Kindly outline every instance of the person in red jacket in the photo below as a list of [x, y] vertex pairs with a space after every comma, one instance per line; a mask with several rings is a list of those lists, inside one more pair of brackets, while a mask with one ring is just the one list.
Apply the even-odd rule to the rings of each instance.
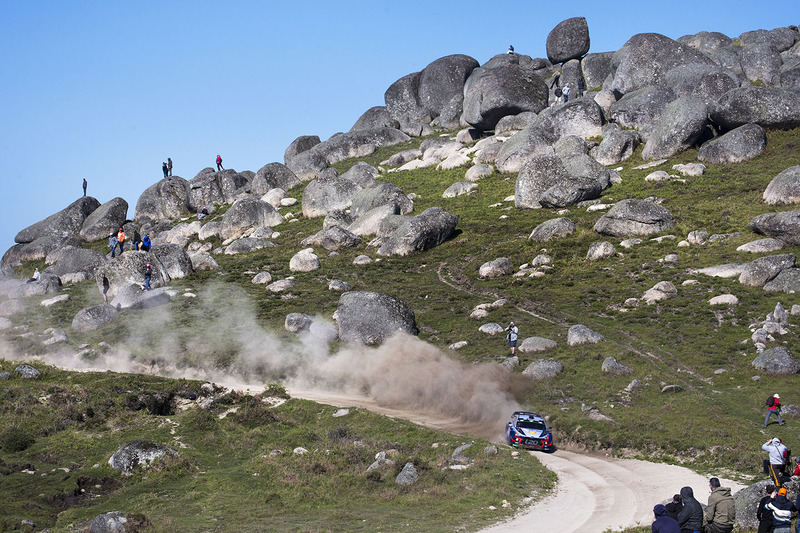
[[222, 160], [221, 155], [217, 155], [216, 159], [216, 163], [218, 171], [224, 170], [223, 166], [222, 165]]
[[773, 394], [773, 404], [768, 406], [768, 410], [763, 427], [767, 427], [769, 419], [774, 413], [777, 417], [780, 426], [784, 425], [784, 423], [782, 420], [780, 412], [781, 407], [780, 402], [780, 396], [777, 394]]

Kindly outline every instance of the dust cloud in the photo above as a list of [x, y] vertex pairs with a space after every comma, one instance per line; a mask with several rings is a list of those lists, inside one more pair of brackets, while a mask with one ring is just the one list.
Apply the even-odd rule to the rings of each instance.
[[[126, 322], [120, 338], [105, 339], [112, 347], [103, 352], [93, 345], [94, 354], [90, 356], [63, 349], [34, 358], [59, 367], [79, 371], [98, 370], [159, 375], [211, 381], [242, 390], [259, 388], [269, 382], [281, 382], [291, 391], [306, 391], [319, 401], [327, 397], [364, 399], [399, 413], [420, 414], [439, 420], [452, 420], [447, 428], [457, 428], [476, 436], [496, 438], [512, 411], [519, 408], [516, 396], [524, 387], [519, 379], [496, 364], [468, 364], [454, 358], [434, 346], [408, 334], [397, 334], [378, 347], [347, 345], [332, 352], [330, 332], [336, 329], [330, 321], [316, 316], [314, 327], [297, 335], [267, 331], [259, 324], [254, 304], [245, 292], [222, 284], [211, 284], [194, 298], [178, 295], [173, 299], [178, 305], [120, 314], [116, 320]], [[31, 358], [13, 352], [9, 344], [3, 341], [0, 345], [0, 356], [17, 361]]]

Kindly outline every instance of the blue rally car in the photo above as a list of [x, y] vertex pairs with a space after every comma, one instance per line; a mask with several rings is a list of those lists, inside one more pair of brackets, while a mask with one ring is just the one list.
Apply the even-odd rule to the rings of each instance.
[[515, 411], [512, 415], [510, 422], [507, 423], [506, 432], [506, 439], [510, 446], [517, 446], [526, 449], [549, 451], [553, 448], [553, 437], [543, 417], [533, 412], [521, 411]]

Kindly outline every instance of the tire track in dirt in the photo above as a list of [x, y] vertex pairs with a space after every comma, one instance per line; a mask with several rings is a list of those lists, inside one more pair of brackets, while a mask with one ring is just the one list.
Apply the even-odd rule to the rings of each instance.
[[[626, 349], [647, 360], [660, 371], [670, 375], [688, 390], [696, 390], [698, 386], [687, 380], [684, 374], [692, 377], [705, 385], [709, 380], [695, 371], [674, 354], [662, 347], [656, 347], [640, 339], [621, 329], [615, 329], [616, 333], [626, 338], [628, 342], [618, 341], [605, 335], [606, 340], [621, 348]], [[599, 326], [590, 320], [584, 319], [580, 320], [566, 312], [549, 309], [550, 304], [544, 302], [527, 299], [520, 302], [524, 305], [514, 305], [514, 309], [520, 312], [549, 323], [567, 328], [571, 325], [580, 323], [597, 330], [608, 330], [607, 325]], [[458, 276], [463, 280], [459, 283], [450, 272], [445, 273], [447, 262], [440, 262], [437, 268], [437, 277], [439, 281], [455, 290], [475, 296], [490, 296], [496, 299], [505, 298], [502, 294], [490, 291], [481, 291], [475, 288], [463, 274]], [[664, 352], [660, 356], [656, 351]], [[677, 372], [676, 368], [680, 369], [681, 373]]]

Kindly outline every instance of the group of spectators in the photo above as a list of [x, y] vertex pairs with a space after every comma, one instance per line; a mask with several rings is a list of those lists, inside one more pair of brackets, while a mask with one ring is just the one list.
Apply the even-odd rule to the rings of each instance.
[[687, 486], [682, 488], [667, 505], [659, 504], [654, 507], [655, 520], [652, 525], [652, 533], [732, 533], [735, 521], [735, 507], [730, 488], [722, 487], [718, 478], [712, 477], [709, 481], [710, 494], [705, 512], [700, 503], [694, 496], [692, 488]]

